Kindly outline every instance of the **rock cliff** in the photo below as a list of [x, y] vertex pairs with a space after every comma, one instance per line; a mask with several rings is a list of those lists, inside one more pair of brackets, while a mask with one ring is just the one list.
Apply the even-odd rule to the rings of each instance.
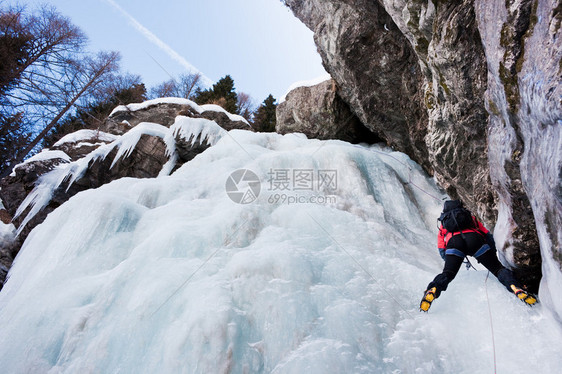
[[407, 153], [438, 179], [452, 197], [461, 197], [495, 231], [501, 252], [534, 289], [541, 275], [541, 255], [557, 258], [562, 270], [561, 234], [559, 229], [562, 215], [561, 156], [562, 106], [560, 100], [562, 42], [560, 38], [561, 6], [555, 1], [492, 1], [348, 0], [285, 0], [285, 4], [311, 29], [325, 68], [337, 83], [341, 96], [366, 127], [397, 149]]
[[364, 142], [371, 143], [382, 141], [368, 130], [349, 108], [348, 104], [341, 99], [334, 80], [330, 79], [312, 86], [303, 86], [295, 88], [288, 93], [285, 100], [277, 106], [276, 115], [276, 132], [283, 134], [294, 132], [304, 133], [307, 137], [325, 140], [330, 139], [338, 139], [354, 143]]

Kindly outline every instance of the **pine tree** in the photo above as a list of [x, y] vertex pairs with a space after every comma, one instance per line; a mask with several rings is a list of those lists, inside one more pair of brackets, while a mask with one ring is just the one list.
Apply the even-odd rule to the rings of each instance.
[[0, 56], [3, 56], [0, 60], [0, 95], [2, 95], [16, 84], [22, 73], [21, 69], [25, 62], [30, 56], [30, 47], [32, 36], [25, 28], [21, 21], [22, 16], [21, 9], [0, 9]]
[[198, 90], [196, 93], [195, 102], [199, 104], [217, 104], [222, 106], [226, 110], [231, 113], [238, 114], [238, 108], [237, 104], [238, 98], [234, 85], [234, 81], [228, 74], [213, 85], [212, 89], [202, 90]]
[[264, 101], [257, 111], [254, 118], [254, 126], [257, 131], [266, 132], [275, 132], [276, 120], [276, 99], [270, 94]]
[[21, 113], [11, 116], [6, 116], [0, 110], [0, 170], [3, 170], [9, 167], [18, 156], [29, 140], [31, 136], [29, 129], [22, 123], [22, 115]]

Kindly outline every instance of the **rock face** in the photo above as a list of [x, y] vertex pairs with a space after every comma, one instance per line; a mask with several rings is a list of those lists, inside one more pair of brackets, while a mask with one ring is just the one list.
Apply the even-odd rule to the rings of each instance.
[[553, 305], [562, 318], [562, 301], [558, 290], [562, 280], [562, 159], [562, 63], [562, 6], [559, 1], [489, 1], [477, 0], [475, 4], [477, 19], [488, 61], [488, 87], [485, 100], [490, 115], [489, 130], [489, 160], [492, 171], [492, 182], [499, 195], [500, 216], [497, 224], [506, 234], [504, 247], [509, 251], [513, 250], [516, 264], [528, 265], [532, 270], [539, 257], [552, 259], [559, 265], [554, 269], [549, 263], [543, 266], [548, 282], [544, 282], [540, 292], [545, 303]]
[[276, 132], [283, 134], [295, 132], [304, 133], [308, 138], [327, 139], [338, 139], [354, 143], [363, 142], [373, 143], [381, 140], [366, 128], [340, 97], [334, 80], [328, 80], [316, 85], [299, 87], [289, 92], [285, 101], [279, 104], [276, 111]]
[[[0, 283], [4, 279], [12, 260], [33, 228], [45, 220], [47, 215], [80, 191], [99, 187], [114, 180], [125, 177], [142, 178], [152, 178], [170, 173], [209, 147], [212, 142], [209, 136], [215, 137], [224, 130], [213, 121], [205, 119], [201, 113], [216, 119], [228, 128], [249, 128], [248, 124], [237, 117], [213, 107], [209, 110], [202, 110], [196, 104], [182, 103], [156, 102], [119, 110], [106, 120], [105, 129], [113, 130], [113, 134], [91, 130], [81, 130], [62, 139], [49, 150], [45, 150], [36, 157], [23, 164], [16, 166], [13, 173], [0, 181], [0, 197], [6, 210], [4, 215], [14, 217], [13, 222], [20, 232], [16, 239], [0, 249]], [[46, 200], [39, 212], [32, 212], [33, 203], [17, 214], [18, 209], [32, 193], [38, 201]], [[128, 122], [117, 122], [126, 117]], [[36, 188], [40, 185], [45, 192]]]
[[285, 0], [293, 13], [311, 29], [325, 68], [336, 81], [342, 97], [365, 125], [396, 149], [407, 153], [438, 179], [452, 197], [459, 197], [492, 228], [496, 225], [496, 238], [507, 261], [514, 265], [532, 288], [536, 288], [541, 275], [541, 258], [539, 254], [539, 238], [542, 255], [557, 258], [562, 267], [560, 244], [561, 202], [561, 146], [560, 59], [562, 41], [560, 37], [561, 7], [556, 1], [511, 0], [505, 1], [458, 1], [452, 2], [407, 0]]
[[390, 4], [364, 0], [343, 1], [339, 0], [290, 0], [285, 2], [301, 20], [315, 32], [315, 39], [326, 69], [338, 83], [342, 97], [366, 126], [396, 149], [407, 153], [422, 165], [429, 172], [435, 175], [451, 196], [463, 198], [487, 222], [494, 221], [493, 197], [487, 164], [486, 133], [487, 116], [483, 102], [473, 99], [482, 97], [486, 88], [486, 62], [470, 2], [450, 4], [440, 2], [436, 7], [432, 3], [395, 1]]

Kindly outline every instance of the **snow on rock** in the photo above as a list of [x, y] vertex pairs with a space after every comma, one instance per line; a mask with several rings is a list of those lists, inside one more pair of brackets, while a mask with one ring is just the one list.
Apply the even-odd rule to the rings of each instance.
[[[418, 312], [419, 301], [427, 283], [441, 270], [442, 262], [435, 247], [436, 219], [440, 212], [442, 195], [433, 182], [406, 155], [376, 146], [366, 148], [338, 141], [309, 140], [302, 136], [232, 130], [211, 147], [168, 177], [151, 179], [119, 179], [94, 190], [82, 191], [50, 214], [29, 236], [0, 295], [0, 362], [5, 373], [157, 373], [261, 373], [482, 373], [521, 372], [556, 373], [562, 365], [559, 345], [562, 338], [561, 327], [541, 304], [534, 308], [526, 307], [485, 271], [462, 271], [426, 315]], [[236, 203], [237, 193], [253, 191], [258, 197], [245, 205]], [[257, 178], [240, 179], [240, 169], [251, 170]]]
[[48, 150], [48, 149], [40, 152], [29, 158], [25, 161], [25, 163], [55, 159], [57, 158], [66, 161], [70, 161], [70, 160], [69, 156], [64, 153], [64, 152], [56, 150]]
[[202, 112], [201, 113], [206, 111], [219, 112], [226, 114], [230, 120], [235, 122], [239, 121], [244, 122], [249, 125], [248, 121], [243, 117], [239, 115], [237, 115], [230, 113], [220, 106], [215, 104], [205, 104], [200, 106], [202, 110]]
[[300, 87], [311, 87], [332, 79], [331, 75], [328, 73], [325, 74], [310, 80], [302, 81], [295, 82], [289, 86], [286, 93], [279, 99], [279, 103], [281, 103], [285, 101], [287, 95], [293, 90]]
[[15, 228], [13, 224], [9, 223], [8, 224], [1, 221], [0, 222], [0, 243], [5, 243], [12, 242], [15, 236]]
[[125, 105], [121, 105], [115, 108], [111, 113], [109, 117], [113, 116], [120, 112], [129, 111], [133, 112], [143, 110], [155, 106], [163, 104], [172, 104], [188, 106], [200, 114], [208, 111], [213, 112], [218, 112], [226, 114], [229, 119], [234, 122], [243, 122], [249, 126], [248, 122], [244, 117], [230, 113], [220, 106], [213, 104], [209, 104], [199, 105], [192, 101], [185, 98], [167, 97], [165, 98], [161, 98], [149, 100], [142, 103], [136, 103]]
[[160, 98], [148, 100], [141, 103], [134, 103], [126, 105], [119, 105], [110, 113], [109, 117], [111, 117], [118, 112], [127, 111], [136, 111], [146, 109], [152, 106], [155, 106], [161, 104], [171, 104], [186, 105], [191, 107], [197, 111], [197, 112], [201, 113], [202, 111], [199, 105], [192, 101], [184, 98], [170, 97], [166, 97], [164, 98]]
[[215, 122], [224, 129], [228, 131], [234, 129], [252, 129], [247, 120], [241, 116], [232, 114], [217, 105], [206, 104], [201, 106], [189, 100], [181, 98], [161, 98], [159, 99], [149, 100], [142, 103], [120, 106], [115, 109], [104, 123], [103, 128], [114, 133], [123, 134], [139, 123], [146, 122], [154, 122], [169, 127], [174, 123], [177, 116], [185, 116], [193, 118], [204, 118]]
[[54, 144], [54, 147], [60, 146], [66, 143], [78, 143], [84, 140], [89, 140], [96, 139], [102, 142], [111, 142], [115, 140], [118, 136], [112, 134], [101, 131], [95, 130], [83, 129], [66, 135]]
[[46, 149], [42, 151], [25, 160], [25, 161], [19, 164], [15, 165], [10, 176], [16, 176], [16, 169], [23, 167], [28, 164], [34, 162], [52, 161], [55, 162], [70, 162], [71, 160], [69, 156], [64, 152], [60, 150], [52, 150]]

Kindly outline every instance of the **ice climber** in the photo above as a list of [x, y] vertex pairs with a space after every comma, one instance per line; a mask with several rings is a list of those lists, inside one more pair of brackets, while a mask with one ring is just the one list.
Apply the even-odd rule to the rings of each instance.
[[465, 208], [460, 200], [447, 200], [444, 204], [443, 212], [439, 218], [440, 224], [438, 236], [438, 248], [441, 256], [445, 261], [443, 272], [436, 276], [433, 281], [429, 283], [420, 304], [420, 310], [427, 312], [433, 300], [439, 297], [442, 291], [446, 290], [449, 283], [454, 279], [466, 256], [473, 256], [494, 275], [511, 292], [528, 305], [534, 305], [537, 301], [537, 297], [527, 291], [515, 278], [513, 272], [503, 266], [497, 258], [495, 243], [492, 234]]

